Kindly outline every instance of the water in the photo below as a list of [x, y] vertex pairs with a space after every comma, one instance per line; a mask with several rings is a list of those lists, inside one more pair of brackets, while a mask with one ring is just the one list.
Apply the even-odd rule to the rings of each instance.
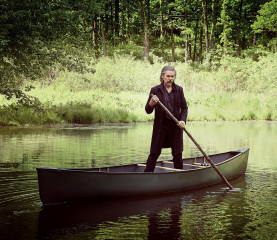
[[[234, 150], [245, 147], [250, 147], [249, 162], [246, 175], [230, 181], [234, 188], [231, 192], [224, 184], [196, 190], [152, 197], [142, 197], [134, 199], [123, 199], [99, 202], [95, 201], [48, 207], [43, 207], [39, 197], [36, 171], [35, 167], [82, 167], [119, 165], [146, 161], [149, 152], [152, 130], [152, 123], [126, 124], [109, 124], [105, 125], [22, 128], [0, 128], [0, 225], [1, 239], [277, 239], [277, 160], [277, 150], [276, 146], [277, 132], [277, 122], [235, 122], [213, 123], [199, 122], [201, 123], [188, 123], [187, 129], [208, 154]], [[183, 157], [201, 155], [188, 137], [184, 136], [184, 152]], [[170, 149], [162, 151], [161, 159], [171, 159]]]

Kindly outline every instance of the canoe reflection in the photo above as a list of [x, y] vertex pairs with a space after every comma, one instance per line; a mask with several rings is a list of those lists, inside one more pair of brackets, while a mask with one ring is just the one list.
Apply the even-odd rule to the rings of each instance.
[[[134, 218], [146, 218], [145, 236], [149, 239], [181, 239], [180, 219], [184, 208], [196, 200], [201, 202], [201, 198], [206, 196], [211, 193], [218, 195], [218, 201], [224, 197], [226, 188], [222, 189], [220, 185], [198, 190], [168, 194], [151, 197], [106, 200], [104, 201], [82, 202], [60, 205], [44, 206], [39, 215], [38, 238], [43, 239], [50, 237], [54, 239], [58, 236], [67, 236], [67, 239], [70, 239], [70, 235], [74, 234], [76, 239], [76, 234], [83, 232], [87, 232], [99, 230], [101, 224], [118, 222], [120, 218], [125, 218], [130, 221], [134, 221]], [[244, 182], [244, 176], [231, 181], [234, 184]], [[141, 231], [142, 227], [137, 227], [137, 231]]]
[[[40, 238], [44, 238], [48, 236], [52, 236], [56, 234], [63, 235], [71, 234], [75, 231], [89, 231], [94, 229], [100, 224], [104, 222], [116, 222], [120, 218], [124, 217], [140, 215], [140, 216], [144, 215], [149, 218], [149, 237], [155, 235], [155, 239], [160, 231], [156, 231], [158, 225], [156, 220], [159, 213], [166, 209], [171, 212], [172, 218], [171, 220], [172, 224], [172, 229], [168, 229], [171, 233], [174, 232], [179, 233], [179, 231], [176, 227], [175, 223], [177, 222], [181, 214], [182, 204], [185, 204], [185, 197], [181, 194], [172, 196], [150, 198], [130, 199], [118, 199], [102, 201], [76, 203], [72, 204], [61, 205], [44, 207], [39, 216], [39, 225], [38, 234]], [[162, 231], [164, 235], [166, 232]]]

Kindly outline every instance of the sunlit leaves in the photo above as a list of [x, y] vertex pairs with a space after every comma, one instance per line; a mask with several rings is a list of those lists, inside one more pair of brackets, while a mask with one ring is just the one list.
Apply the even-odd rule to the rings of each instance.
[[257, 16], [257, 20], [252, 24], [252, 28], [258, 33], [259, 33], [266, 30], [274, 32], [277, 32], [277, 1], [275, 0], [270, 1], [272, 2], [268, 2], [263, 5], [262, 6], [260, 10], [258, 11], [259, 15]]

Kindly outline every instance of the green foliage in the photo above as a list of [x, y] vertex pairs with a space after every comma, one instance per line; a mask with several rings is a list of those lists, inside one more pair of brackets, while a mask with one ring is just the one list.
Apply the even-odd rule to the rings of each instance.
[[33, 2], [27, 0], [19, 1], [12, 0], [10, 1], [2, 0], [1, 4], [0, 25], [1, 25], [0, 34], [0, 94], [5, 95], [9, 100], [13, 97], [19, 98], [19, 103], [32, 103], [33, 99], [29, 98], [22, 89], [22, 87], [26, 81], [47, 77], [51, 80], [56, 77], [57, 72], [64, 69], [75, 71], [83, 72], [87, 57], [83, 56], [89, 52], [74, 46], [74, 41], [80, 43], [77, 36], [71, 42], [67, 37], [68, 33], [76, 32], [76, 24], [71, 25], [70, 20], [75, 21], [76, 11], [68, 11], [69, 1], [49, 1], [45, 2], [40, 0]]
[[90, 79], [91, 84], [96, 88], [100, 88], [107, 91], [117, 93], [121, 91], [141, 92], [148, 91], [151, 85], [155, 84], [159, 84], [159, 73], [161, 69], [161, 65], [159, 64], [151, 65], [147, 62], [135, 60], [129, 56], [124, 57], [120, 56], [117, 56], [113, 58], [102, 58], [95, 66], [96, 73], [90, 76], [86, 75], [88, 79]]
[[273, 96], [265, 96], [261, 94], [252, 94], [247, 92], [233, 93], [223, 93], [192, 93], [189, 97], [193, 100], [197, 99], [197, 101], [191, 101], [191, 105], [189, 109], [189, 114], [188, 116], [190, 121], [230, 121], [253, 120], [273, 120], [277, 118], [276, 103], [273, 102]]
[[105, 108], [96, 105], [92, 106], [91, 104], [84, 102], [69, 102], [68, 104], [57, 106], [57, 115], [62, 119], [69, 123], [86, 124], [96, 123], [100, 122], [104, 123], [109, 122], [129, 122], [136, 121], [136, 117], [134, 114], [130, 113], [126, 110], [121, 108], [119, 109], [114, 109], [106, 106]]
[[[29, 107], [16, 104], [15, 100], [11, 103], [6, 100], [1, 100], [2, 106], [0, 110], [0, 121], [2, 125], [40, 124], [59, 123], [65, 122], [74, 123], [122, 122], [145, 121], [153, 120], [154, 116], [145, 114], [144, 108], [150, 88], [160, 83], [159, 78], [161, 69], [164, 65], [160, 63], [151, 64], [144, 61], [135, 60], [130, 57], [119, 56], [115, 58], [102, 58], [93, 66], [96, 72], [80, 74], [73, 71], [61, 71], [56, 78], [46, 84], [34, 83], [35, 88], [32, 88], [28, 94], [38, 100], [35, 105]], [[241, 59], [227, 56], [220, 61], [220, 66], [208, 72], [202, 65], [193, 65], [182, 63], [176, 63], [177, 76], [176, 83], [183, 86], [189, 106], [189, 120], [221, 121], [258, 120], [277, 120], [276, 89], [276, 54], [269, 53], [265, 56], [261, 57], [256, 61], [248, 57]]]
[[17, 104], [13, 104], [9, 106], [1, 106], [0, 109], [0, 125], [35, 125], [48, 124], [61, 122], [61, 118], [60, 120], [52, 107], [43, 106], [43, 109], [41, 106], [39, 110], [38, 109], [27, 106]]
[[144, 58], [143, 53], [143, 49], [141, 46], [137, 45], [132, 42], [129, 43], [131, 44], [121, 44], [115, 47], [109, 47], [110, 51], [108, 49], [108, 53], [110, 52], [109, 56], [111, 57], [124, 56], [129, 56], [135, 60], [143, 60]]
[[[150, 88], [159, 84], [160, 71], [164, 65], [171, 64], [173, 49], [177, 74], [176, 83], [183, 86], [188, 96], [188, 101], [192, 109], [214, 106], [218, 109], [210, 115], [206, 115], [205, 111], [199, 116], [193, 115], [193, 119], [215, 120], [242, 119], [276, 119], [275, 108], [268, 107], [268, 99], [257, 103], [261, 108], [254, 111], [255, 107], [250, 104], [233, 118], [223, 107], [229, 106], [230, 94], [244, 93], [253, 100], [255, 94], [265, 95], [272, 100], [276, 95], [276, 54], [269, 54], [270, 49], [277, 49], [276, 38], [276, 0], [240, 1], [221, 0], [207, 3], [208, 29], [214, 28], [214, 48], [209, 52], [205, 52], [204, 34], [200, 41], [200, 34], [204, 29], [202, 22], [202, 1], [179, 1], [162, 0], [133, 2], [104, 0], [100, 1], [56, 1], [2, 0], [0, 12], [0, 84], [1, 110], [4, 115], [10, 107], [10, 118], [6, 116], [1, 118], [2, 123], [27, 124], [38, 124], [64, 121], [82, 123], [120, 121], [129, 121], [152, 120], [152, 116], [145, 116], [143, 109]], [[150, 45], [149, 62], [144, 61], [144, 28], [141, 12], [142, 6], [147, 14], [147, 25], [150, 37]], [[104, 47], [103, 34], [106, 39], [107, 57], [101, 57], [100, 49]], [[257, 33], [259, 46], [253, 44], [253, 30]], [[195, 47], [195, 58], [199, 60], [191, 61]], [[209, 98], [203, 97], [203, 93], [208, 94]], [[239, 53], [241, 58], [233, 56]], [[253, 20], [257, 15], [257, 21]], [[215, 22], [210, 21], [213, 17]], [[203, 63], [200, 54], [204, 59]]]
[[276, 0], [272, 0], [272, 1], [265, 3], [258, 12], [257, 19], [251, 26], [254, 30], [255, 32], [260, 33], [260, 32], [268, 30], [268, 31], [277, 32], [277, 2]]

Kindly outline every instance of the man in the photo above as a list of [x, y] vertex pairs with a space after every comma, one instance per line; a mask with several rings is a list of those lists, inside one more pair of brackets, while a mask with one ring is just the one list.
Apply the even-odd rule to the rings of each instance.
[[[167, 66], [162, 69], [160, 78], [161, 84], [152, 88], [147, 102], [145, 108], [146, 114], [151, 114], [155, 108], [155, 117], [153, 129], [150, 153], [144, 172], [153, 172], [155, 168], [156, 162], [161, 153], [162, 148], [166, 148], [171, 147], [173, 158], [174, 168], [183, 169], [182, 157], [183, 145], [183, 132], [182, 127], [186, 123], [188, 107], [183, 92], [183, 88], [175, 84], [174, 81], [176, 77], [176, 69], [172, 66]], [[178, 126], [161, 107], [158, 103], [158, 101], [164, 104], [179, 122]], [[155, 95], [152, 98], [151, 94]]]

